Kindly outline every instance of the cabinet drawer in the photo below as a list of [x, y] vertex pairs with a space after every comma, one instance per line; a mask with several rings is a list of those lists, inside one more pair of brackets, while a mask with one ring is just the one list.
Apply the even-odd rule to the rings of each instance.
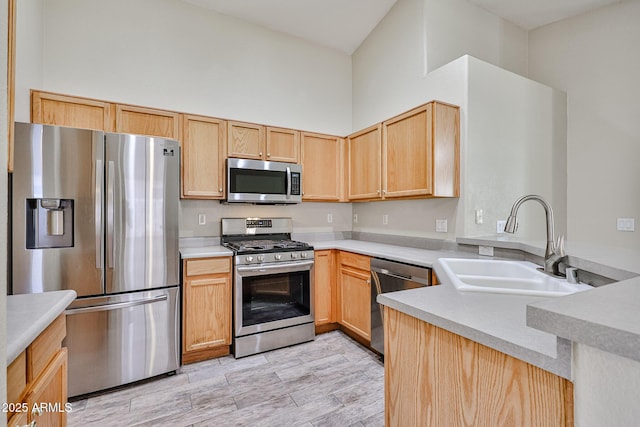
[[371, 270], [370, 269], [370, 257], [356, 254], [348, 252], [340, 252], [340, 263], [343, 265], [347, 265], [359, 269], [367, 271]]
[[213, 258], [186, 260], [185, 273], [186, 276], [204, 275], [226, 273], [230, 272], [231, 258], [229, 257], [221, 257], [217, 258]]
[[62, 348], [61, 344], [66, 334], [66, 319], [63, 313], [46, 328], [32, 343], [27, 350], [27, 381], [30, 382], [37, 378], [57, 352]]

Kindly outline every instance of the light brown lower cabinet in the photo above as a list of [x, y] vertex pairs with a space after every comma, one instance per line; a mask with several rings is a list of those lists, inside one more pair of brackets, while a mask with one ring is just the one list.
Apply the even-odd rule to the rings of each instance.
[[214, 258], [187, 259], [183, 261], [183, 334], [182, 359], [183, 363], [189, 363], [229, 354], [231, 342], [232, 289], [231, 268], [231, 257], [218, 257]]
[[362, 339], [364, 344], [369, 345], [370, 341], [371, 325], [371, 293], [370, 270], [370, 258], [367, 256], [346, 252], [340, 252], [339, 257], [340, 262], [338, 276], [339, 290], [338, 294], [339, 304], [339, 309], [338, 322], [344, 327]]
[[50, 326], [35, 339], [24, 352], [19, 355], [7, 368], [7, 400], [8, 404], [7, 421], [8, 426], [21, 426], [35, 421], [36, 425], [53, 427], [66, 426], [66, 416], [69, 409], [67, 405], [67, 349], [61, 346], [62, 341], [66, 335], [66, 323], [64, 314], [53, 321]]
[[332, 250], [319, 250], [315, 252], [314, 275], [314, 317], [316, 327], [330, 324], [335, 322], [335, 300], [336, 294], [335, 261], [336, 251]]
[[385, 306], [384, 311], [385, 356], [385, 423], [387, 427], [404, 426], [573, 426], [573, 386], [570, 381], [500, 352]]

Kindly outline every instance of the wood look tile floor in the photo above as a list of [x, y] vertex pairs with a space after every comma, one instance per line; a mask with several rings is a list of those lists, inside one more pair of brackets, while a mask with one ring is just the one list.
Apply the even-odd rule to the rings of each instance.
[[68, 415], [68, 426], [322, 426], [384, 426], [384, 368], [377, 356], [339, 331], [333, 331], [316, 337], [315, 341], [236, 360], [230, 356], [183, 366], [176, 375], [161, 378], [85, 399], [72, 402], [73, 409]]

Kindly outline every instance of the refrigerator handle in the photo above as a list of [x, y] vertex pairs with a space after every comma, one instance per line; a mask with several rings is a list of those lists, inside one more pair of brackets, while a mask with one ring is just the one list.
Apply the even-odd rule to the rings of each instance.
[[108, 304], [104, 304], [86, 307], [73, 308], [65, 310], [65, 314], [69, 315], [92, 312], [105, 311], [127, 308], [135, 306], [144, 305], [150, 304], [162, 301], [166, 301], [168, 297], [166, 294], [151, 298], [125, 302]]
[[113, 161], [108, 161], [107, 188], [107, 258], [108, 268], [113, 268], [115, 255], [114, 234], [114, 212], [115, 208], [114, 203], [114, 182], [115, 166]]
[[103, 195], [102, 191], [103, 183], [103, 171], [102, 160], [96, 160], [95, 175], [95, 202], [94, 206], [95, 220], [95, 234], [96, 268], [99, 269], [103, 268], [103, 253], [102, 249], [103, 245], [102, 236], [102, 203]]

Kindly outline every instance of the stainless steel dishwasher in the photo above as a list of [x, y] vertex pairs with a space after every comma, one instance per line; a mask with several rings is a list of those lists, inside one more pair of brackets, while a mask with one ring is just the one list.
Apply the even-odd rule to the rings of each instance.
[[371, 273], [371, 347], [380, 353], [384, 354], [383, 312], [382, 307], [376, 301], [377, 296], [382, 293], [398, 291], [428, 286], [431, 286], [431, 270], [430, 268], [401, 263], [378, 258], [373, 258], [370, 265]]

